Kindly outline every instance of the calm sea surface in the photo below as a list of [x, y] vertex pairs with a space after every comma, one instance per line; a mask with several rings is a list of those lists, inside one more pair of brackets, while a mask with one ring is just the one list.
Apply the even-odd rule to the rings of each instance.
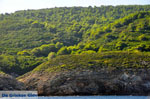
[[40, 97], [37, 99], [150, 99], [150, 96], [66, 96], [68, 97], [64, 96], [65, 97], [61, 96], [63, 97], [57, 96], [53, 97]]

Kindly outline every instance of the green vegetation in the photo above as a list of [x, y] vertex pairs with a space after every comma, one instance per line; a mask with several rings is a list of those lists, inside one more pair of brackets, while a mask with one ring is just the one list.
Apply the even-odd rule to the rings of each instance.
[[6, 55], [2, 54], [1, 56], [0, 54], [0, 67], [1, 71], [5, 72], [6, 73], [12, 74], [12, 73], [21, 75], [27, 72], [32, 70], [37, 66], [43, 62], [44, 62], [45, 59], [41, 57], [42, 58], [38, 58], [29, 56], [18, 56]]
[[[0, 17], [0, 53], [16, 54], [19, 51], [26, 49], [32, 49], [36, 47], [42, 46], [44, 44], [55, 44], [58, 42], [63, 43], [64, 46], [71, 46], [76, 45], [80, 42], [84, 42], [99, 38], [100, 36], [106, 32], [110, 32], [111, 30], [110, 23], [116, 23], [115, 25], [117, 28], [124, 25], [127, 25], [132, 22], [132, 18], [134, 21], [136, 17], [131, 18], [133, 17], [128, 16], [129, 14], [141, 11], [149, 11], [150, 7], [149, 5], [144, 5], [146, 6], [115, 6], [117, 7], [111, 6], [92, 7], [88, 7], [82, 8], [84, 7], [58, 8], [46, 9], [36, 10], [18, 11], [14, 13], [10, 14], [1, 14]], [[143, 24], [141, 21], [136, 29], [135, 27], [136, 30], [141, 29]], [[143, 18], [143, 14], [138, 14], [137, 18]], [[119, 17], [120, 18], [123, 18], [120, 23]], [[122, 17], [126, 17], [127, 15], [127, 19]], [[143, 22], [145, 22], [144, 19]], [[133, 26], [134, 28], [134, 23]]]
[[93, 53], [78, 55], [65, 55], [59, 56], [49, 61], [42, 64], [33, 70], [33, 72], [37, 71], [54, 72], [66, 71], [75, 70], [84, 70], [82, 69], [91, 70], [92, 70], [111, 69], [121, 69], [125, 68], [132, 69], [138, 69], [143, 68], [150, 69], [150, 53], [136, 52], [131, 52], [115, 51], [117, 52], [113, 52], [97, 53]]
[[0, 74], [6, 74], [4, 72], [0, 71]]
[[[35, 70], [41, 70], [41, 68], [47, 68], [52, 69], [50, 71], [58, 71], [63, 69], [63, 68], [67, 69], [84, 68], [99, 68], [111, 66], [117, 68], [128, 68], [132, 67], [141, 68], [146, 66], [141, 64], [141, 60], [146, 62], [149, 60], [145, 57], [149, 57], [150, 47], [150, 5], [135, 5], [131, 6], [115, 6], [87, 7], [74, 7], [66, 8], [68, 7], [47, 9], [36, 10], [18, 11], [14, 13], [10, 14], [1, 14], [0, 17], [0, 71], [11, 74], [12, 73], [16, 74], [21, 75], [32, 70], [36, 68]], [[103, 58], [107, 56], [111, 58]]]

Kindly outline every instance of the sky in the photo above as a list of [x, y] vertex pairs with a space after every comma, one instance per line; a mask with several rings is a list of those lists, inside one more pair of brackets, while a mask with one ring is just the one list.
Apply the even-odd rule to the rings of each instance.
[[12, 13], [19, 10], [36, 9], [50, 8], [57, 7], [64, 7], [81, 6], [85, 7], [90, 6], [98, 6], [98, 7], [102, 5], [115, 5], [113, 6], [120, 5], [147, 5], [149, 4], [150, 6], [150, 0], [0, 0], [0, 13]]

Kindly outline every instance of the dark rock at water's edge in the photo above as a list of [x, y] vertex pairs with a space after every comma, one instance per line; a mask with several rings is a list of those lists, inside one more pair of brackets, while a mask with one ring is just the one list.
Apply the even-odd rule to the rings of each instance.
[[149, 95], [150, 91], [150, 71], [145, 70], [143, 69], [135, 70], [131, 70], [127, 69], [129, 70], [114, 70], [110, 71], [106, 70], [92, 71], [85, 70], [79, 71], [74, 71], [58, 73], [47, 73], [39, 72], [29, 73], [25, 75], [23, 76], [25, 77], [20, 78], [20, 81], [24, 82], [26, 84], [26, 88], [29, 90], [38, 90], [39, 95], [48, 96], [56, 96], [75, 95]]
[[17, 90], [25, 90], [24, 84], [20, 82], [19, 83], [16, 79], [9, 75], [5, 74], [0, 74], [0, 91], [4, 91]]

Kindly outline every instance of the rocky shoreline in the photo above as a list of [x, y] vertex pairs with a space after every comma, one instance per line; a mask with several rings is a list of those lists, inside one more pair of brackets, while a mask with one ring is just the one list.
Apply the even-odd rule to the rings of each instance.
[[20, 81], [25, 84], [26, 89], [29, 90], [37, 90], [39, 95], [44, 96], [57, 96], [76, 95], [139, 95], [143, 96], [148, 95], [150, 94], [150, 71], [144, 70], [145, 69], [140, 69], [136, 71], [131, 70], [127, 69], [129, 70], [125, 70], [119, 71], [121, 70], [116, 70], [110, 71], [106, 70], [92, 71], [88, 70], [76, 71], [76, 70], [68, 72], [50, 73], [36, 72], [32, 72], [25, 75], [19, 78], [19, 82]]
[[30, 72], [19, 78], [18, 77], [18, 82], [16, 79], [9, 75], [4, 74], [0, 74], [0, 90], [6, 91], [9, 90], [37, 90], [39, 95], [42, 96], [56, 96], [77, 95], [142, 95], [140, 96], [150, 95], [150, 71], [149, 71], [142, 69], [137, 70], [139, 71], [127, 70], [119, 71], [121, 70], [106, 71], [108, 70], [92, 71], [88, 70], [76, 71], [65, 72], [55, 73], [34, 72]]
[[23, 83], [18, 81], [13, 77], [9, 75], [5, 74], [0, 74], [0, 90], [3, 91], [8, 91], [12, 90], [10, 91], [15, 90], [26, 90], [26, 89]]

